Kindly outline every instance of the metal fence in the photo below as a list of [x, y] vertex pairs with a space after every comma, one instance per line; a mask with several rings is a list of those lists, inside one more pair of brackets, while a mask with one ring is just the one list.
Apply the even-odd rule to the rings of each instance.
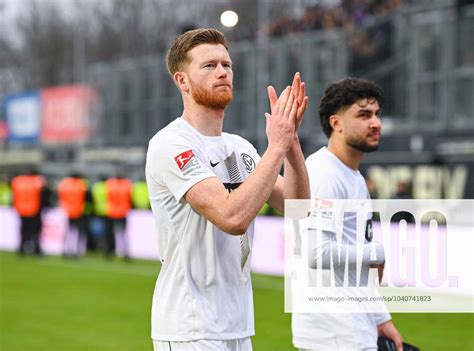
[[[234, 65], [234, 100], [227, 110], [224, 127], [226, 131], [237, 133], [252, 141], [262, 151], [266, 144], [264, 111], [268, 110], [267, 85], [272, 84], [279, 90], [291, 82], [294, 72], [300, 71], [307, 84], [310, 103], [301, 131], [302, 143], [311, 149], [326, 141], [319, 124], [318, 103], [327, 84], [349, 75], [372, 79], [382, 86], [386, 94], [386, 105], [383, 112], [386, 132], [474, 130], [474, 5], [458, 11], [453, 7], [440, 7], [429, 10], [403, 9], [355, 31], [338, 30], [292, 34], [283, 38], [248, 42], [232, 43], [230, 50]], [[166, 70], [165, 59], [163, 54], [141, 59], [94, 65], [88, 68], [87, 81], [98, 88], [103, 98], [103, 105], [99, 126], [99, 134], [94, 144], [144, 145], [155, 132], [182, 113], [181, 98]], [[362, 39], [362, 45], [373, 45], [377, 50], [366, 57], [356, 42]]]

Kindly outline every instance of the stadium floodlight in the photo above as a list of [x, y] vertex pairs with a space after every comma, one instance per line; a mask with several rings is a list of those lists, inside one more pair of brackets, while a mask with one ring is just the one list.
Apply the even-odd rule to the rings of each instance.
[[222, 25], [230, 28], [235, 26], [238, 22], [238, 16], [236, 12], [231, 10], [226, 10], [228, 11], [225, 11], [221, 14], [220, 19]]

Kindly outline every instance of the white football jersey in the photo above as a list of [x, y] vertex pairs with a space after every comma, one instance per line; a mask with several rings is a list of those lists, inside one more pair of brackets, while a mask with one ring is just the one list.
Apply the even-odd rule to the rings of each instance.
[[184, 201], [184, 194], [195, 184], [207, 178], [217, 177], [228, 191], [235, 189], [252, 173], [260, 159], [254, 147], [244, 139], [236, 135], [224, 133], [220, 136], [211, 137], [202, 135], [180, 116], [150, 139], [146, 162], [146, 175], [152, 209], [159, 240], [159, 254], [162, 265], [155, 287], [152, 310], [152, 338], [156, 340], [173, 341], [188, 341], [204, 339], [221, 340], [239, 339], [254, 335], [253, 299], [250, 272], [251, 251], [253, 236], [253, 222], [245, 235], [239, 236], [231, 235], [222, 231]]
[[[292, 318], [293, 343], [297, 348], [306, 349], [314, 349], [324, 351], [352, 351], [377, 349], [377, 325], [392, 319], [388, 313], [336, 313], [332, 314], [322, 313], [293, 313]], [[324, 147], [307, 158], [306, 163], [310, 182], [311, 194], [311, 199], [369, 199], [370, 197], [364, 178], [359, 172], [348, 167], [325, 147]], [[345, 235], [356, 236], [355, 224], [348, 223]], [[356, 237], [352, 237], [347, 240], [351, 243], [356, 243]]]

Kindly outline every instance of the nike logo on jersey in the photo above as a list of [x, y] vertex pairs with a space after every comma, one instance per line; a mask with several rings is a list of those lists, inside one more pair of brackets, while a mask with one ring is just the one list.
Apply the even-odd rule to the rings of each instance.
[[213, 168], [219, 164], [221, 162], [219, 161], [215, 163], [214, 164], [211, 160], [210, 163], [211, 167], [213, 167]]

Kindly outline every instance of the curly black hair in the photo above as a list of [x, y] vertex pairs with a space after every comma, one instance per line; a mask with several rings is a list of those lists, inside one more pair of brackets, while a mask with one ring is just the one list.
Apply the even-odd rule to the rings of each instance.
[[374, 82], [366, 80], [353, 78], [346, 78], [330, 85], [326, 89], [320, 103], [319, 114], [322, 128], [325, 135], [329, 138], [333, 130], [329, 122], [330, 116], [335, 114], [343, 108], [347, 108], [361, 99], [375, 99], [378, 103], [381, 109], [384, 101], [384, 96], [383, 92]]

